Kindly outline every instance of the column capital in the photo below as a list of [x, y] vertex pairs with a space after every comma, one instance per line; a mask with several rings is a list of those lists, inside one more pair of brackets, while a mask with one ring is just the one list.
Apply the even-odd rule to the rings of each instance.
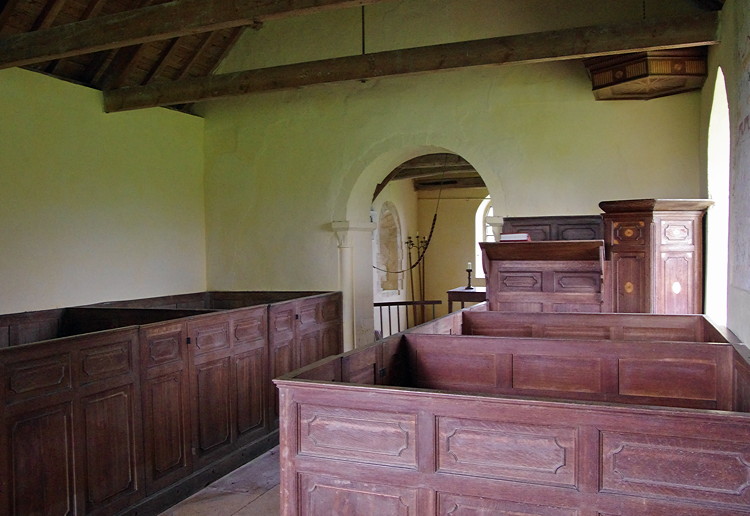
[[335, 232], [339, 247], [351, 247], [351, 235], [355, 232], [370, 232], [370, 233], [376, 229], [376, 223], [371, 222], [332, 221], [331, 226], [331, 231]]

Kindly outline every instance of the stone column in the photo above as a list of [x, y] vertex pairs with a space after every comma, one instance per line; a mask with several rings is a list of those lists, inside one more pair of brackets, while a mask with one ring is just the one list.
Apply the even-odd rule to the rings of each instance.
[[[372, 232], [377, 226], [372, 222], [356, 223], [346, 221], [335, 221], [330, 225], [338, 240], [339, 258], [339, 282], [343, 299], [343, 321], [344, 351], [352, 350], [357, 344], [365, 344], [367, 327], [370, 327], [370, 343], [373, 339], [372, 272]], [[367, 261], [367, 267], [361, 266], [357, 267], [357, 260]], [[369, 242], [369, 249], [361, 249], [367, 247], [364, 242]], [[366, 276], [369, 271], [369, 279], [361, 276]]]

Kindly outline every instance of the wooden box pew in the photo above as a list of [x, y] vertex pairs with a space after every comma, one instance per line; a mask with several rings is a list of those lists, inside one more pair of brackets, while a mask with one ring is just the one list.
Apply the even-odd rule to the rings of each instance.
[[[459, 313], [461, 318], [460, 330], [452, 332], [468, 335], [551, 338], [604, 339], [646, 341], [676, 341], [699, 342], [738, 342], [737, 337], [725, 329], [715, 327], [704, 315], [611, 314], [561, 313], [514, 313], [483, 311], [464, 311]], [[450, 333], [444, 331], [433, 333]]]
[[543, 515], [657, 515], [726, 516], [750, 513], [750, 371], [746, 347], [732, 343], [559, 339], [442, 335], [407, 333], [311, 365], [275, 380], [281, 396], [282, 515], [327, 515], [354, 508], [373, 514], [415, 514], [424, 515], [513, 513]]
[[6, 346], [0, 349], [0, 371], [3, 393], [0, 404], [0, 475], [5, 481], [0, 493], [0, 513], [12, 515], [47, 514], [155, 514], [275, 445], [278, 438], [277, 392], [270, 379], [342, 350], [341, 293], [301, 293], [213, 292], [103, 303], [96, 305], [0, 316], [0, 333]]

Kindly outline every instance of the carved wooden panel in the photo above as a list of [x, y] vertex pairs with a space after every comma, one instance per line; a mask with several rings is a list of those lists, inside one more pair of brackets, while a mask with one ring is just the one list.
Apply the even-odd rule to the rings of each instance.
[[231, 444], [231, 436], [230, 360], [226, 356], [217, 360], [195, 365], [193, 374], [194, 402], [193, 412], [195, 427], [194, 445], [198, 461], [207, 454], [214, 452], [219, 446]]
[[619, 392], [624, 395], [661, 397], [694, 400], [716, 400], [717, 375], [716, 363], [708, 360], [684, 359], [662, 359], [620, 358], [619, 363]]
[[601, 432], [601, 490], [605, 492], [644, 496], [673, 497], [741, 506], [745, 511], [750, 501], [750, 444], [746, 442], [716, 441], [699, 438], [690, 438], [633, 434], [612, 432]]
[[84, 450], [83, 459], [85, 475], [85, 501], [87, 510], [91, 510], [122, 496], [134, 493], [139, 489], [139, 475], [136, 469], [140, 463], [137, 453], [141, 433], [136, 434], [134, 427], [136, 403], [141, 403], [134, 398], [133, 386], [127, 385], [119, 388], [99, 393], [81, 400], [81, 408], [83, 417], [81, 449]]
[[153, 493], [188, 474], [192, 469], [192, 456], [191, 451], [192, 431], [189, 388], [189, 368], [187, 352], [187, 328], [185, 322], [170, 322], [143, 326], [139, 333], [143, 381], [143, 419], [146, 489], [149, 494]]
[[235, 370], [237, 399], [236, 404], [236, 430], [239, 437], [248, 433], [258, 430], [263, 430], [265, 424], [266, 388], [266, 368], [264, 348], [259, 348], [234, 358], [234, 366]]
[[189, 331], [191, 340], [194, 346], [192, 355], [197, 356], [219, 350], [228, 350], [230, 346], [229, 329], [229, 324], [228, 320], [220, 320], [213, 323], [207, 324], [203, 321], [189, 325]]
[[143, 342], [141, 349], [141, 357], [143, 368], [152, 368], [158, 366], [163, 366], [171, 364], [172, 367], [180, 367], [186, 359], [184, 354], [185, 334], [186, 329], [184, 323], [170, 323], [165, 325], [163, 324], [151, 325], [141, 329], [141, 339]]
[[614, 245], [646, 246], [649, 239], [648, 235], [649, 227], [648, 221], [640, 218], [635, 220], [625, 220], [612, 222], [611, 227], [610, 242]]
[[438, 500], [437, 516], [578, 516], [579, 512], [573, 508], [566, 508], [553, 505], [543, 505], [495, 499], [487, 496], [468, 496], [450, 493], [437, 492]]
[[513, 359], [513, 388], [518, 389], [542, 390], [595, 393], [603, 392], [603, 360], [599, 358], [548, 356], [523, 356], [515, 355]]
[[53, 516], [65, 516], [75, 514], [76, 509], [73, 455], [72, 406], [68, 403], [45, 407], [39, 411], [22, 413], [15, 417], [8, 419], [4, 431], [8, 439], [9, 456], [13, 458], [6, 463], [8, 470], [3, 472], [4, 482], [4, 490], [8, 499], [7, 512], [13, 516], [25, 516], [35, 514], [41, 514]]
[[71, 390], [73, 386], [71, 367], [71, 357], [69, 353], [61, 353], [5, 364], [7, 379], [3, 388], [8, 403], [14, 403], [22, 400]]
[[234, 417], [234, 431], [240, 445], [262, 435], [268, 429], [268, 406], [269, 390], [271, 386], [268, 376], [268, 309], [264, 306], [244, 309], [232, 319], [232, 355], [233, 394], [235, 398]]
[[236, 397], [236, 385], [232, 380], [232, 341], [229, 318], [218, 313], [217, 315], [188, 321], [188, 336], [191, 340], [190, 351], [190, 383], [193, 432], [192, 446], [194, 455], [195, 468], [205, 464], [231, 447], [233, 440], [233, 407]]
[[669, 246], [693, 246], [695, 237], [695, 228], [696, 220], [692, 218], [686, 219], [662, 218], [660, 221], [660, 230], [661, 244]]
[[411, 468], [416, 469], [416, 414], [350, 409], [304, 404], [299, 409], [300, 439], [299, 454]]
[[613, 308], [615, 312], [628, 313], [639, 313], [648, 312], [650, 308], [648, 286], [646, 282], [646, 254], [639, 252], [612, 252], [611, 265], [612, 283], [614, 287]]
[[471, 420], [446, 417], [437, 417], [438, 435], [438, 472], [459, 474], [523, 482], [576, 487], [577, 451], [577, 428], [524, 425], [494, 421]]
[[602, 278], [600, 273], [583, 273], [561, 272], [555, 272], [552, 287], [553, 292], [573, 292], [596, 293], [601, 292], [601, 280]]
[[85, 347], [79, 352], [80, 366], [82, 377], [80, 381], [82, 386], [83, 385], [130, 372], [133, 366], [132, 362], [133, 344], [131, 341], [120, 341], [97, 346]]
[[233, 338], [236, 343], [249, 343], [261, 341], [265, 341], [267, 337], [266, 330], [266, 325], [265, 308], [253, 314], [248, 314], [248, 316], [239, 318], [233, 321]]
[[300, 478], [298, 514], [303, 514], [307, 516], [329, 516], [334, 514], [358, 516], [372, 515], [385, 516], [414, 516], [418, 514], [417, 509], [418, 489], [389, 484], [380, 484], [347, 480], [324, 475], [302, 474]]
[[562, 240], [596, 240], [602, 238], [601, 224], [601, 220], [599, 220], [594, 224], [568, 224], [566, 223], [558, 224], [557, 233], [557, 239]]
[[508, 217], [503, 220], [503, 232], [508, 233], [520, 232], [529, 234], [532, 240], [536, 241], [549, 240], [593, 240], [602, 239], [603, 226], [601, 215], [582, 215], [576, 216]]
[[499, 279], [497, 283], [498, 291], [505, 292], [543, 292], [543, 280], [541, 271], [514, 272], [498, 271]]
[[146, 380], [143, 388], [146, 467], [147, 491], [152, 492], [170, 483], [174, 478], [184, 476], [191, 466], [189, 431], [190, 425], [187, 407], [186, 393], [183, 388], [186, 371], [176, 371]]
[[695, 296], [693, 274], [695, 267], [695, 258], [693, 252], [661, 252], [659, 267], [662, 280], [658, 286], [660, 290], [661, 313], [690, 313], [693, 309], [693, 300]]

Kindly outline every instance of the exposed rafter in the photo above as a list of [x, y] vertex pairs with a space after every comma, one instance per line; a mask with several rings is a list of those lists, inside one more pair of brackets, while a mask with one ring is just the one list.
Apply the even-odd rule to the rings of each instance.
[[106, 112], [189, 103], [248, 94], [263, 91], [294, 88], [316, 84], [368, 79], [479, 66], [567, 60], [640, 51], [718, 44], [717, 34], [718, 16], [715, 12], [701, 15], [603, 26], [586, 27], [397, 50], [204, 77], [196, 79], [131, 87], [105, 92], [104, 99]]
[[271, 2], [264, 0], [249, 0], [228, 2], [224, 0], [174, 0], [174, 1], [40, 30], [18, 34], [0, 39], [0, 69], [37, 63], [105, 50], [169, 39], [181, 36], [254, 24], [267, 20], [328, 10], [379, 3], [388, 0], [288, 0], [281, 2]]

